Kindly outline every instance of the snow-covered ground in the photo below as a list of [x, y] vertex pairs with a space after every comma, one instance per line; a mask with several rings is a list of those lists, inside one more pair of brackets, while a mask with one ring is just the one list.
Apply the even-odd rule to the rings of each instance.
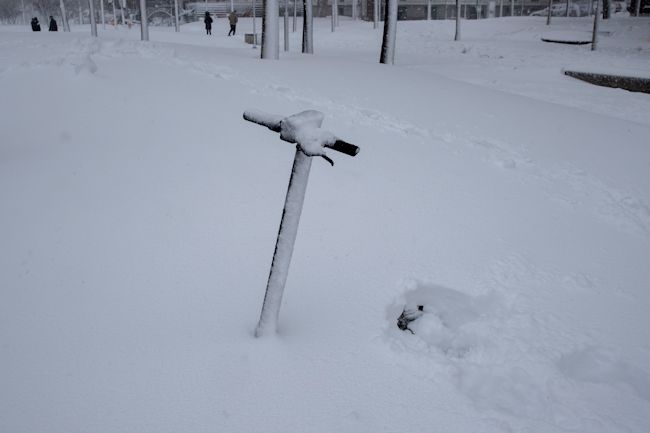
[[[650, 95], [593, 86], [561, 74], [568, 67], [650, 72], [650, 20], [618, 17], [603, 24], [599, 48], [542, 43], [540, 36], [549, 30], [543, 17], [463, 21], [462, 42], [453, 42], [453, 21], [398, 22], [396, 66], [378, 65], [381, 29], [344, 19], [333, 34], [326, 19], [316, 21], [315, 56], [300, 55], [300, 31], [291, 34], [291, 50], [278, 61], [261, 61], [241, 36], [253, 23], [242, 18], [236, 37], [228, 38], [225, 20], [218, 19], [209, 38], [197, 23], [184, 26], [180, 35], [166, 28], [151, 28], [151, 43], [139, 42], [139, 29], [100, 29], [100, 38], [90, 39], [88, 26], [73, 28], [73, 33], [32, 33], [21, 27], [0, 28], [0, 433], [355, 432], [533, 432], [646, 433], [650, 425]], [[315, 159], [284, 299], [278, 337], [254, 339], [294, 150], [270, 131], [241, 119], [248, 108], [286, 115], [312, 108], [325, 113], [324, 127], [362, 148], [355, 158], [329, 152], [336, 166]], [[414, 334], [397, 329], [396, 320], [405, 305], [425, 304], [424, 316], [411, 324]], [[552, 31], [589, 31], [589, 18], [554, 18]]]

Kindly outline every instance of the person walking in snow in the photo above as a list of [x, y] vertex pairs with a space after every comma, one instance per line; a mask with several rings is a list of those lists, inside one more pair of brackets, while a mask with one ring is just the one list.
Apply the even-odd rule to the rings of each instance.
[[211, 35], [211, 29], [213, 20], [208, 11], [206, 11], [205, 14], [204, 20], [206, 32], [207, 35]]
[[56, 22], [52, 15], [51, 17], [50, 15], [49, 30], [50, 32], [54, 31], [54, 32], [58, 31], [58, 27]]
[[228, 36], [235, 35], [236, 29], [236, 25], [238, 21], [238, 19], [237, 15], [233, 12], [231, 12], [228, 16], [229, 21], [230, 25], [230, 30], [228, 34]]
[[34, 32], [39, 31], [41, 31], [41, 28], [37, 17], [33, 17], [31, 21], [31, 27]]

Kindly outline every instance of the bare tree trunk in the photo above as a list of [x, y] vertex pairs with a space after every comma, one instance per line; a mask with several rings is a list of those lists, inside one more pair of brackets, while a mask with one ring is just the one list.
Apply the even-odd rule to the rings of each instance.
[[373, 29], [375, 29], [378, 27], [379, 15], [379, 1], [381, 0], [373, 0]]
[[279, 59], [279, 16], [278, 0], [263, 0], [263, 5], [264, 11], [262, 29], [262, 40], [261, 59], [271, 59], [275, 60]]
[[548, 9], [546, 25], [548, 26], [551, 24], [552, 8], [552, 1], [554, 0], [549, 0], [548, 3]]
[[[603, 19], [609, 19], [610, 17], [611, 11], [611, 7], [610, 0], [602, 0], [603, 2]], [[638, 1], [640, 0], [636, 0]]]
[[104, 0], [100, 0], [100, 5], [101, 15], [102, 27], [104, 31], [105, 29], [105, 21], [104, 4]]
[[175, 32], [180, 32], [179, 12], [178, 5], [178, 0], [174, 0], [174, 7], [175, 27]]
[[636, 0], [635, 11], [635, 16], [638, 17], [639, 17], [640, 11], [640, 6], [641, 0]]
[[515, 12], [514, 11], [515, 7], [515, 3], [514, 0], [511, 0], [511, 5], [510, 16], [514, 16]]
[[596, 4], [596, 9], [594, 19], [594, 21], [592, 38], [592, 42], [591, 51], [595, 51], [597, 47], [597, 36], [599, 23], [600, 7], [600, 0], [598, 0]]
[[398, 6], [398, 0], [386, 0], [385, 7], [384, 28], [382, 45], [380, 59], [380, 63], [387, 64], [394, 64], [396, 37], [397, 14]]
[[460, 41], [461, 37], [461, 17], [460, 19], [461, 13], [461, 0], [456, 0], [456, 20], [455, 35], [454, 40], [456, 41]]
[[60, 8], [62, 16], [63, 26], [64, 31], [66, 32], [70, 32], [70, 28], [65, 7], [64, 1], [60, 0]]
[[252, 48], [255, 49], [257, 48], [257, 42], [256, 21], [256, 0], [253, 0], [253, 44]]
[[303, 24], [302, 47], [302, 53], [313, 54], [313, 13], [312, 0], [303, 0]]
[[146, 0], [140, 0], [141, 32], [141, 41], [148, 41], [149, 39], [148, 22], [147, 13]]
[[431, 0], [427, 0], [427, 20], [431, 21]]
[[570, 5], [570, 0], [566, 0], [566, 15], [564, 16], [569, 17]]
[[336, 13], [336, 0], [331, 0], [331, 32], [335, 32], [336, 22], [336, 17], [335, 19]]
[[335, 26], [337, 27], [339, 26], [339, 22], [338, 5], [338, 0], [334, 0], [335, 6]]
[[91, 36], [96, 37], [98, 36], [97, 30], [97, 26], [95, 16], [94, 4], [94, 0], [89, 0], [89, 9], [91, 28]]
[[284, 50], [285, 52], [289, 51], [289, 23], [288, 8], [289, 4], [288, 0], [284, 0], [284, 20], [283, 24], [284, 36]]

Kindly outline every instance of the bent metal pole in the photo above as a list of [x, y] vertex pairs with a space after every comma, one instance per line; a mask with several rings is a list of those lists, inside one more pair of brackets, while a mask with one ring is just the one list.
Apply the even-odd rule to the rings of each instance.
[[321, 156], [333, 165], [333, 161], [323, 152], [325, 147], [353, 156], [360, 152], [358, 147], [338, 139], [332, 134], [320, 128], [325, 115], [317, 111], [308, 110], [285, 118], [257, 111], [248, 111], [244, 113], [244, 119], [265, 126], [274, 131], [279, 133], [282, 140], [297, 144], [295, 155], [274, 253], [259, 322], [255, 331], [255, 337], [276, 333], [281, 302], [291, 260], [301, 214], [313, 156]]

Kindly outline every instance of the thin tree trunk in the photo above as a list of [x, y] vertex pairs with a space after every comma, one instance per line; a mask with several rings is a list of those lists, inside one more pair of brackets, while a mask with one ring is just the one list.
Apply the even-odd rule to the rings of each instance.
[[384, 28], [382, 45], [380, 59], [380, 63], [385, 64], [394, 64], [396, 37], [396, 35], [398, 0], [386, 0], [385, 7]]
[[104, 0], [100, 0], [101, 15], [102, 27], [104, 31], [105, 29], [105, 21], [104, 4]]
[[431, 20], [431, 0], [427, 0], [427, 20]]
[[140, 0], [141, 34], [141, 41], [148, 41], [149, 37], [147, 11], [146, 0]]
[[262, 40], [261, 59], [271, 59], [275, 60], [279, 59], [279, 16], [278, 0], [263, 0], [263, 7], [264, 11], [262, 27]]
[[461, 0], [456, 0], [456, 20], [455, 35], [454, 40], [456, 41], [460, 41], [461, 37]]
[[284, 28], [283, 26], [284, 34], [284, 50], [285, 52], [289, 51], [289, 24], [288, 5], [288, 0], [285, 0], [284, 5]]
[[336, 22], [336, 17], [335, 19], [336, 11], [336, 0], [331, 0], [331, 32], [335, 32]]
[[94, 0], [89, 0], [89, 9], [91, 28], [91, 36], [96, 37], [98, 36], [97, 30], [97, 26], [95, 16], [94, 4]]
[[313, 54], [313, 13], [312, 0], [303, 0], [303, 24], [302, 47], [302, 53]]
[[570, 0], [566, 0], [566, 15], [564, 16], [569, 17], [570, 5]]
[[334, 10], [335, 26], [337, 27], [339, 26], [338, 13], [338, 0], [333, 0], [334, 2]]
[[63, 0], [60, 0], [60, 8], [62, 16], [63, 26], [64, 31], [66, 32], [70, 32], [70, 28], [65, 7]]
[[548, 26], [551, 24], [552, 8], [552, 1], [554, 0], [549, 0], [548, 3], [548, 9], [546, 25]]
[[180, 32], [179, 12], [178, 4], [178, 0], [174, 0], [174, 6], [175, 26], [175, 32]]
[[379, 15], [379, 1], [381, 0], [373, 0], [373, 29], [375, 29], [378, 27]]
[[252, 48], [256, 49], [258, 40], [257, 41], [256, 24], [256, 0], [253, 0], [253, 46]]
[[598, 0], [596, 4], [596, 9], [594, 17], [593, 31], [592, 38], [592, 42], [591, 51], [595, 51], [597, 47], [597, 36], [599, 24], [600, 6], [600, 0]]
[[511, 0], [511, 5], [510, 16], [514, 16], [515, 12], [515, 4], [514, 0]]

